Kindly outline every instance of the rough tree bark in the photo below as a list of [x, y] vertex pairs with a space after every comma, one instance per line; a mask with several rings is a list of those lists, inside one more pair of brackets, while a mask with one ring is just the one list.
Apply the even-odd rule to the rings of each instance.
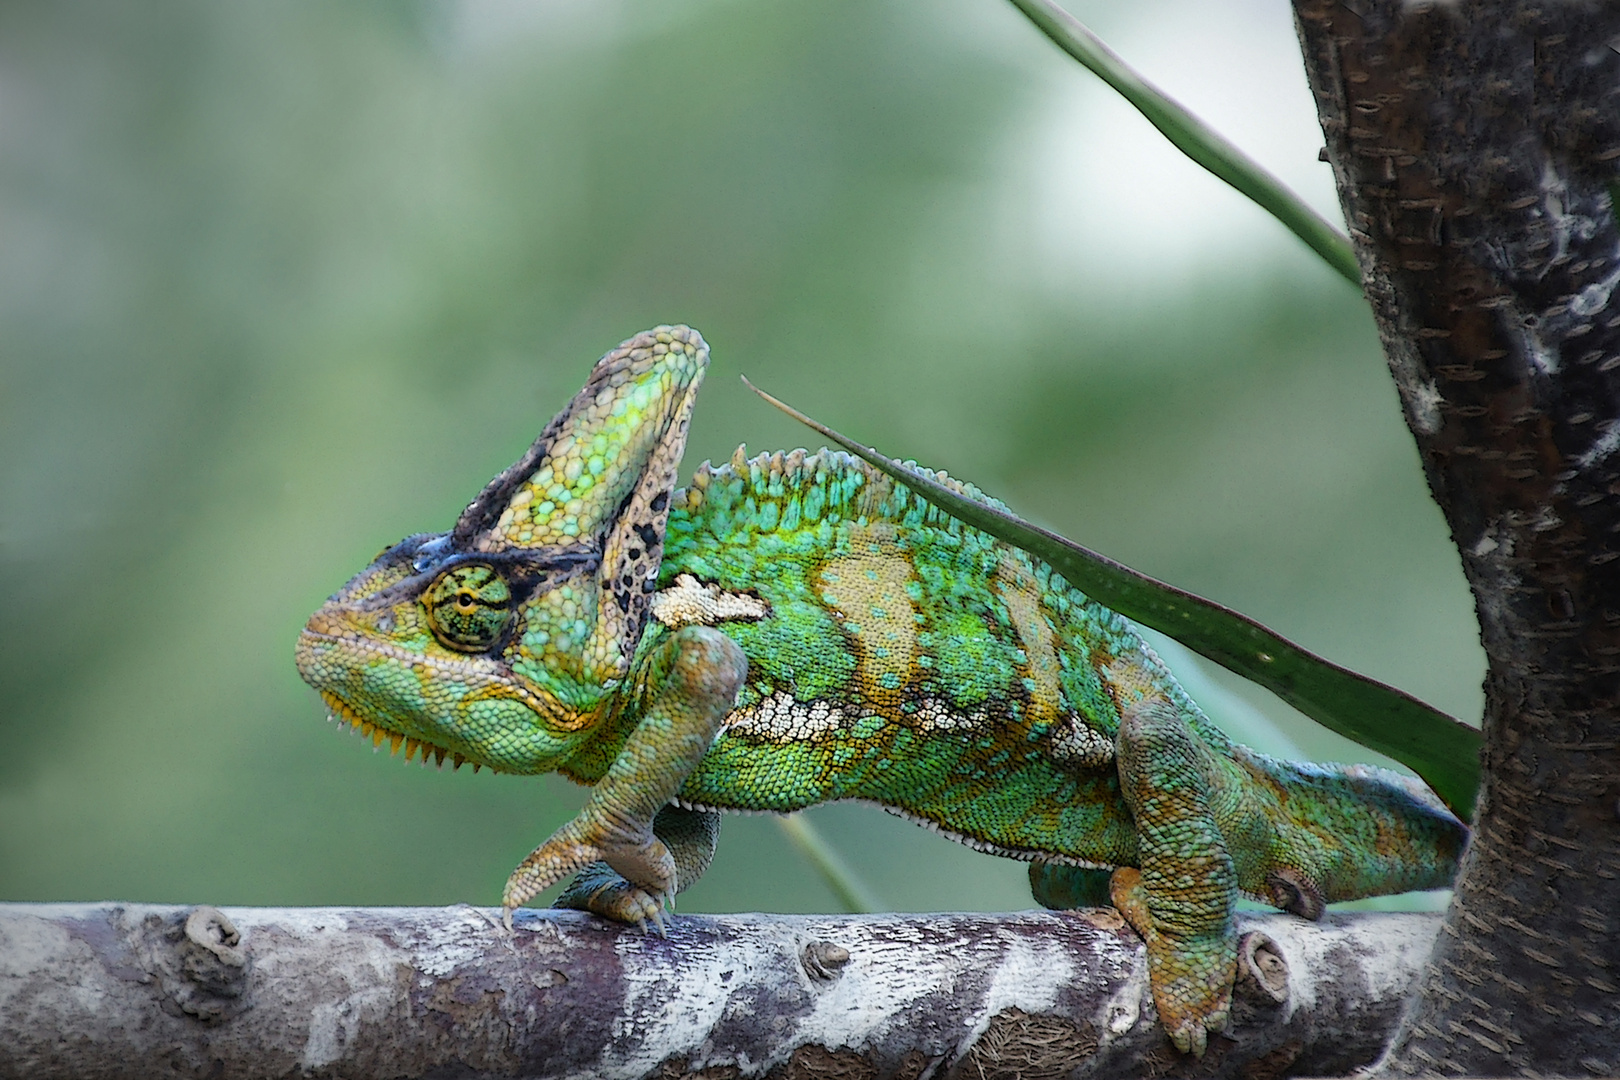
[[1441, 4], [1395, 0], [1294, 0], [1306, 64], [1371, 304], [1432, 491], [1449, 523], [1474, 595], [1487, 657], [1484, 780], [1475, 836], [1420, 993], [1383, 1067], [1395, 1074], [1436, 1071], [1489, 1075], [1620, 1075], [1620, 567], [1620, 240], [1615, 203], [1620, 161], [1620, 5], [1579, 0], [1490, 0]]
[[1112, 909], [1006, 915], [681, 917], [664, 939], [573, 912], [520, 912], [515, 933], [502, 930], [498, 912], [486, 909], [192, 909], [146, 905], [0, 905], [0, 1078], [201, 1077], [548, 1077], [824, 1080], [1201, 1076], [1269, 1080], [1284, 1073], [1338, 1074], [1374, 1060], [1388, 1038], [1435, 934], [1438, 916], [1418, 914], [1331, 915], [1316, 925], [1285, 914], [1243, 916], [1245, 943], [1231, 1032], [1198, 1061], [1176, 1053], [1155, 1021], [1140, 942]]

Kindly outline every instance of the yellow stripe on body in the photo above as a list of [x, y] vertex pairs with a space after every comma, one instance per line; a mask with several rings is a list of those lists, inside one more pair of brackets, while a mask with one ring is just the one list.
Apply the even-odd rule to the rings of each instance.
[[826, 561], [818, 576], [823, 599], [851, 643], [857, 660], [856, 685], [870, 712], [899, 720], [906, 687], [913, 681], [917, 649], [916, 611], [907, 587], [915, 578], [910, 559], [893, 551], [893, 528], [886, 523], [850, 529], [851, 554]]
[[1041, 609], [1038, 586], [1026, 566], [1010, 552], [1004, 552], [998, 564], [994, 586], [1006, 607], [1024, 655], [1022, 672], [1029, 698], [1027, 716], [1031, 723], [1052, 724], [1063, 714], [1058, 661], [1053, 630]]

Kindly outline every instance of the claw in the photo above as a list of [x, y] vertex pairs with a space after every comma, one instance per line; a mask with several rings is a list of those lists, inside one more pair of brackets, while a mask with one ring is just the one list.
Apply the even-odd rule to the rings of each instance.
[[633, 918], [633, 923], [643, 935], [656, 932], [659, 937], [667, 937], [666, 922], [661, 908], [655, 907], [644, 914], [639, 913]]
[[513, 918], [515, 907], [511, 906], [503, 906], [502, 924], [507, 932], [512, 932], [514, 929]]
[[1205, 1054], [1210, 1036], [1219, 1033], [1224, 1029], [1229, 1016], [1229, 1007], [1226, 1001], [1217, 1002], [1207, 1013], [1198, 1014], [1197, 1005], [1165, 998], [1155, 987], [1154, 998], [1163, 1025], [1172, 1042], [1180, 1052], [1200, 1058]]
[[1185, 1054], [1189, 1053], [1199, 1059], [1205, 1054], [1207, 1047], [1207, 1031], [1202, 1023], [1194, 1021], [1184, 1024], [1169, 1032], [1170, 1037], [1177, 1050]]

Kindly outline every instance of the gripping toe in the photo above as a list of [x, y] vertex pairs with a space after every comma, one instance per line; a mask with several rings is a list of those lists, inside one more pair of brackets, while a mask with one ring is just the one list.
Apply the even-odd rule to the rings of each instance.
[[629, 882], [605, 864], [599, 863], [580, 874], [554, 903], [553, 907], [587, 911], [618, 922], [633, 924], [646, 931], [649, 923], [661, 936], [664, 932], [664, 911], [668, 899], [667, 895], [655, 893]]

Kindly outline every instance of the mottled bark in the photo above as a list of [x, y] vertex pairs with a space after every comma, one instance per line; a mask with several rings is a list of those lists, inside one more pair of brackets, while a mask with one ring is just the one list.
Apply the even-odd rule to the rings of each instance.
[[1489, 1075], [1620, 1075], [1620, 536], [1620, 241], [1614, 188], [1620, 169], [1620, 5], [1546, 0], [1434, 4], [1381, 0], [1294, 0], [1307, 66], [1371, 306], [1433, 494], [1447, 517], [1473, 591], [1487, 657], [1484, 780], [1475, 838], [1418, 999], [1383, 1067], [1398, 1074], [1428, 1071]]
[[1242, 1076], [1342, 1074], [1377, 1057], [1417, 979], [1439, 919], [1432, 915], [1331, 915], [1316, 925], [1286, 914], [1242, 917], [1246, 955], [1235, 999], [1232, 1029], [1199, 1061], [1175, 1053], [1155, 1021], [1140, 943], [1111, 909], [1005, 915], [679, 917], [664, 939], [573, 912], [521, 912], [513, 934], [488, 909], [191, 909], [142, 905], [0, 905], [0, 1078], [377, 1077], [825, 1078]]

